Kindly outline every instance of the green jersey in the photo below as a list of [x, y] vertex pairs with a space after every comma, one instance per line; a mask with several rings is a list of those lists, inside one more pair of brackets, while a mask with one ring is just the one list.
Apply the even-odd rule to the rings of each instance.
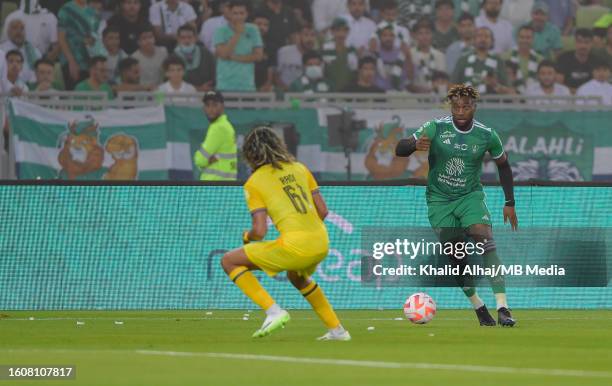
[[429, 153], [429, 173], [428, 177], [427, 202], [446, 202], [455, 200], [476, 191], [482, 191], [482, 185], [480, 181], [483, 158], [488, 151], [495, 160], [502, 157], [504, 153], [503, 146], [497, 133], [492, 129], [475, 120], [470, 130], [463, 132], [456, 128], [451, 116], [427, 122], [413, 136], [418, 139], [425, 134], [431, 139], [431, 147]]

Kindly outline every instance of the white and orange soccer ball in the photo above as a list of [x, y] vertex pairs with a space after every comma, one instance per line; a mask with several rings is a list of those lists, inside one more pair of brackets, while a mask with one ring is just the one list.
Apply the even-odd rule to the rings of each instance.
[[434, 318], [436, 311], [436, 305], [432, 297], [424, 293], [415, 293], [407, 299], [404, 305], [404, 313], [407, 319], [416, 324], [424, 324], [430, 322]]

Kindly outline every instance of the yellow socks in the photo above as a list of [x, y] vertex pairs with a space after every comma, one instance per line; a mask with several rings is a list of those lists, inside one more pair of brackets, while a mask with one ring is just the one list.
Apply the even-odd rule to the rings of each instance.
[[254, 275], [245, 267], [240, 267], [233, 270], [229, 275], [230, 279], [241, 289], [243, 293], [264, 310], [270, 309], [269, 308], [276, 303], [262, 286]]
[[340, 324], [340, 322], [322, 290], [313, 279], [309, 285], [300, 291], [303, 296], [310, 304], [313, 309], [324, 323], [328, 329], [332, 329], [337, 328]]

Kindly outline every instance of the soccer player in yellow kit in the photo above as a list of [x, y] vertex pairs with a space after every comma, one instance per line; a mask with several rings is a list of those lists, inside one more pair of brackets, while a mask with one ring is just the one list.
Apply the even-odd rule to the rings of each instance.
[[[254, 171], [244, 186], [246, 201], [252, 216], [252, 229], [243, 233], [244, 247], [226, 253], [222, 259], [222, 267], [234, 283], [255, 303], [265, 310], [267, 316], [261, 328], [254, 333], [252, 337], [264, 337], [281, 328], [291, 319], [288, 312], [281, 308], [261, 285], [251, 271], [262, 270], [271, 277], [285, 271], [289, 280], [301, 293], [327, 327], [329, 331], [318, 340], [351, 340], [350, 334], [344, 329], [322, 290], [311, 277], [317, 266], [328, 254], [329, 241], [327, 231], [323, 221], [327, 214], [327, 207], [316, 182], [309, 170], [293, 158], [280, 138], [268, 127], [259, 127], [246, 136], [243, 148], [243, 155]], [[272, 241], [262, 241], [267, 233], [267, 219], [269, 215], [281, 235]]]

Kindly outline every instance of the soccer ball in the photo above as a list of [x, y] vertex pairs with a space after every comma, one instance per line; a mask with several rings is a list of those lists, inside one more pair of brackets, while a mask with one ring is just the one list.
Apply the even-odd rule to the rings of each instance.
[[416, 324], [426, 324], [434, 318], [436, 311], [436, 305], [433, 299], [428, 295], [424, 293], [415, 293], [407, 299], [404, 305], [404, 312], [407, 319]]

